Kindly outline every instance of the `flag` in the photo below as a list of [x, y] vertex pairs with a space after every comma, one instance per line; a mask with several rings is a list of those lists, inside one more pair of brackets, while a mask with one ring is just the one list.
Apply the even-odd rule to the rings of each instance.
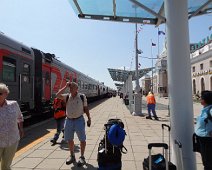
[[156, 46], [156, 44], [154, 43], [152, 43], [152, 46]]
[[141, 27], [144, 25], [141, 25], [137, 31], [138, 34], [143, 28]]
[[165, 32], [161, 31], [158, 31], [158, 35], [162, 35], [161, 34], [165, 35]]
[[144, 52], [141, 50], [137, 49], [137, 54], [142, 54]]

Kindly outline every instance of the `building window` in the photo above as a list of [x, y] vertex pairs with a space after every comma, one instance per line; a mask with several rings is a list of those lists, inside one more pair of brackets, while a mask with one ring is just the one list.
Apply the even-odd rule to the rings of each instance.
[[205, 85], [204, 78], [201, 78], [201, 91], [204, 91], [205, 89]]
[[193, 94], [196, 94], [196, 82], [194, 78], [193, 81]]
[[212, 92], [212, 75], [210, 78], [210, 85], [211, 85], [210, 89]]
[[11, 58], [5, 57], [4, 55], [3, 60], [3, 79], [4, 81], [15, 82], [16, 80], [16, 60], [15, 60]]
[[203, 64], [200, 64], [200, 70], [203, 70]]
[[192, 67], [193, 71], [194, 73], [195, 71], [195, 66]]
[[212, 67], [212, 59], [210, 62], [210, 67]]

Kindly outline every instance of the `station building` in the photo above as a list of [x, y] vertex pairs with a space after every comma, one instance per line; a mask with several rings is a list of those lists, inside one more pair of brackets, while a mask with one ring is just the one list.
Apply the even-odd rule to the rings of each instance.
[[[212, 34], [211, 34], [198, 43], [196, 43], [190, 44], [190, 48], [191, 54], [190, 52], [191, 67], [192, 85], [192, 89], [193, 95], [199, 94], [204, 90], [212, 90]], [[151, 80], [152, 78], [147, 76], [142, 79], [142, 86], [144, 90], [149, 90], [149, 86], [148, 88], [147, 85], [149, 82], [153, 82], [153, 92], [157, 95], [161, 97], [168, 97], [168, 79], [167, 58], [167, 52], [165, 46], [164, 48], [157, 61], [156, 60], [155, 69], [156, 67], [153, 77], [153, 81]]]

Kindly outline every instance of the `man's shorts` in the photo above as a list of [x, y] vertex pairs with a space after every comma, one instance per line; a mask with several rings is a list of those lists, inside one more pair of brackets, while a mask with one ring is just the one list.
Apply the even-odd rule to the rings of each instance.
[[85, 128], [85, 121], [83, 116], [80, 117], [76, 119], [72, 119], [66, 118], [64, 126], [65, 130], [64, 136], [65, 141], [69, 141], [74, 139], [74, 135], [75, 131], [78, 137], [80, 142], [86, 141]]

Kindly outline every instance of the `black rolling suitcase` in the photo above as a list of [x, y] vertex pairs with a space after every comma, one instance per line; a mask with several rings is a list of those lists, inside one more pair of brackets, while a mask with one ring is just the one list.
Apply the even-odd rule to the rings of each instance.
[[[149, 155], [148, 157], [144, 159], [143, 164], [143, 169], [146, 170], [176, 170], [176, 166], [170, 162], [168, 160], [168, 145], [165, 143], [150, 143], [149, 145], [148, 143]], [[153, 155], [152, 156], [151, 151], [153, 147], [160, 147], [164, 149], [165, 151], [165, 158], [164, 155], [160, 154]]]
[[[124, 128], [124, 126], [123, 122], [119, 119], [109, 119], [107, 123], [104, 126], [105, 133], [104, 138], [100, 141], [98, 149], [97, 159], [98, 165], [98, 170], [121, 170], [122, 166], [122, 162], [121, 157], [122, 159], [122, 153], [127, 153], [127, 149], [123, 146], [123, 143], [118, 146], [115, 146], [110, 143], [108, 139], [108, 133], [111, 126], [115, 124], [119, 125], [122, 128]], [[125, 150], [126, 152], [123, 151]]]
[[[182, 146], [181, 142], [175, 139], [174, 142], [175, 146], [177, 146], [177, 151], [176, 149], [177, 155], [177, 156], [179, 159], [179, 161], [177, 163], [176, 169], [182, 170], [184, 169], [183, 162]], [[162, 140], [163, 144], [165, 142], [164, 139], [164, 131], [165, 127], [167, 128], [169, 136], [168, 139], [169, 137], [168, 143], [169, 141], [168, 147], [169, 155], [169, 159], [168, 159], [171, 163], [170, 151], [169, 146], [170, 148], [170, 133], [171, 127], [168, 125], [164, 124], [160, 125], [162, 126]]]
[[[151, 143], [148, 145], [149, 153], [149, 157], [144, 159], [143, 164], [143, 169], [146, 170], [152, 169], [153, 170], [166, 170], [167, 167], [168, 169], [169, 170], [175, 170], [177, 169], [175, 165], [170, 161], [170, 153], [169, 149], [170, 143], [170, 130], [171, 130], [169, 125], [163, 124], [162, 125], [162, 143]], [[150, 155], [151, 153], [151, 148], [154, 147], [162, 147], [163, 149], [163, 154]], [[168, 146], [165, 142], [164, 144], [164, 131], [165, 127], [166, 127], [169, 133], [169, 144]], [[165, 158], [164, 155], [164, 149], [165, 151]], [[151, 167], [150, 164], [150, 159], [152, 163], [151, 162]], [[166, 162], [167, 164], [169, 166], [166, 166]], [[150, 157], [151, 155], [151, 159]]]

